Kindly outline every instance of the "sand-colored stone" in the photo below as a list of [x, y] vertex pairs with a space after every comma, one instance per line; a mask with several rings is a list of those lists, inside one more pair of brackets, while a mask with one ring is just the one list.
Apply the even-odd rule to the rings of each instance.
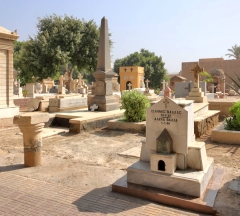
[[240, 145], [240, 131], [236, 131], [228, 130], [224, 129], [224, 122], [223, 122], [220, 124], [212, 130], [211, 137], [211, 141], [214, 142], [228, 144], [236, 144]]
[[42, 128], [44, 127], [44, 123], [48, 121], [49, 119], [49, 114], [47, 113], [36, 112], [34, 113], [26, 113], [22, 115], [14, 116], [13, 123], [18, 125], [23, 135], [24, 155], [24, 165], [28, 167], [38, 166], [42, 164], [42, 152], [41, 154], [42, 146]]
[[0, 118], [7, 118], [12, 117], [17, 114], [19, 113], [19, 108], [14, 105], [13, 100], [13, 52], [14, 46], [13, 42], [19, 37], [16, 31], [12, 32], [0, 26], [0, 80]]

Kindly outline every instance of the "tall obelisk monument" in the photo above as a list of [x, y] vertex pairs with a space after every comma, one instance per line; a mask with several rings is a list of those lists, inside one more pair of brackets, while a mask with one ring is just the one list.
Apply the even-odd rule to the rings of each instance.
[[96, 80], [96, 85], [94, 97], [92, 98], [88, 108], [90, 111], [90, 106], [94, 105], [95, 103], [98, 107], [98, 111], [109, 111], [119, 109], [119, 103], [117, 99], [113, 94], [112, 85], [112, 79], [116, 73], [113, 72], [111, 68], [110, 49], [109, 44], [108, 23], [107, 19], [104, 16], [101, 21], [100, 38], [99, 46], [98, 51], [98, 59], [96, 71], [92, 74]]

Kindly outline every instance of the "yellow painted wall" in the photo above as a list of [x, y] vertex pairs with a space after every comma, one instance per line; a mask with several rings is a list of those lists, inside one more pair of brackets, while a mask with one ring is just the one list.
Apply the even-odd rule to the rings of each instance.
[[140, 88], [140, 84], [141, 80], [144, 76], [144, 67], [134, 66], [124, 66], [119, 68], [120, 84], [120, 91], [122, 92], [123, 90], [128, 90], [128, 88], [126, 89], [126, 84], [129, 80], [132, 84], [132, 89], [135, 88]]

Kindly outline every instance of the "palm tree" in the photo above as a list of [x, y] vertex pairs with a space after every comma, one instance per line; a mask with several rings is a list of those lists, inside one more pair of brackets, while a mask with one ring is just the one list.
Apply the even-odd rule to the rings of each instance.
[[232, 57], [233, 57], [237, 59], [240, 59], [240, 46], [234, 45], [234, 47], [233, 45], [231, 49], [228, 49], [229, 52], [232, 52], [225, 55], [229, 57], [229, 58]]
[[[239, 95], [240, 95], [240, 91], [239, 93], [240, 87], [240, 76], [239, 76], [235, 73], [236, 78], [235, 76], [235, 78], [230, 76], [226, 73], [225, 74], [226, 76], [230, 78], [233, 83], [232, 84], [226, 83], [227, 85]], [[234, 84], [238, 87], [235, 88], [233, 84]]]

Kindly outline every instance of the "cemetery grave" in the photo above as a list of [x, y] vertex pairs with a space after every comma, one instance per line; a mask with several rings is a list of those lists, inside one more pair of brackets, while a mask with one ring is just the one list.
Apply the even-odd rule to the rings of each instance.
[[[138, 123], [125, 122], [120, 127], [119, 120], [112, 120], [123, 116], [124, 110], [119, 110], [119, 97], [113, 94], [119, 91], [116, 75], [111, 68], [107, 21], [105, 17], [101, 20], [101, 28], [97, 68], [93, 74], [96, 80], [92, 85], [92, 95], [88, 94], [88, 87], [85, 83], [81, 74], [74, 80], [63, 75], [59, 79], [59, 86], [46, 86], [49, 84], [27, 83], [25, 87], [31, 100], [27, 102], [30, 111], [37, 110], [41, 112], [25, 112], [18, 116], [18, 108], [13, 104], [13, 100], [5, 91], [1, 99], [1, 111], [5, 111], [4, 117], [15, 116], [13, 121], [21, 129], [0, 130], [0, 137], [2, 141], [0, 148], [0, 169], [0, 177], [2, 172], [8, 172], [16, 175], [67, 186], [83, 190], [90, 194], [107, 194], [108, 198], [122, 196], [111, 192], [111, 184], [114, 191], [131, 195], [138, 195], [138, 197], [179, 207], [211, 214], [218, 212], [223, 214], [236, 215], [239, 211], [238, 198], [240, 181], [236, 178], [239, 174], [239, 147], [232, 145], [227, 146], [215, 144], [209, 140], [195, 140], [195, 136], [199, 137], [204, 134], [208, 134], [214, 126], [218, 124], [218, 110], [209, 110], [205, 90], [200, 88], [198, 72], [203, 71], [197, 63], [191, 71], [194, 75], [193, 89], [188, 83], [188, 95], [185, 100], [171, 100], [171, 90], [163, 81], [164, 87], [160, 95], [169, 97], [162, 97], [154, 94], [148, 85], [150, 81], [146, 79], [146, 88], [144, 82], [144, 73], [142, 67], [124, 67], [125, 74], [129, 69], [131, 74], [136, 73], [136, 81], [132, 75], [128, 79], [125, 75], [123, 85], [130, 91], [134, 89], [148, 96], [152, 102], [147, 111], [147, 121]], [[69, 132], [80, 133], [75, 135], [68, 133], [49, 137], [43, 127], [50, 125], [69, 127]], [[20, 82], [15, 80], [12, 87], [7, 77], [6, 82], [6, 91], [14, 91], [20, 97]], [[16, 40], [18, 36], [15, 32], [10, 32], [3, 29], [11, 41]], [[5, 56], [6, 50], [0, 52], [0, 59], [4, 64], [7, 60]], [[58, 134], [67, 130], [57, 129], [50, 134]], [[109, 130], [105, 128], [108, 122], [108, 129], [124, 129], [128, 132]], [[3, 67], [2, 72], [8, 71], [12, 73], [11, 69]], [[66, 82], [68, 86], [68, 95], [65, 90]], [[142, 133], [146, 130], [146, 140]], [[35, 167], [23, 169], [23, 164], [28, 167]], [[125, 198], [129, 200], [138, 200], [134, 198]], [[217, 166], [213, 167], [214, 159]], [[10, 45], [7, 50], [13, 50]], [[232, 135], [222, 135], [227, 138]], [[172, 192], [162, 192], [167, 189]], [[48, 95], [41, 95], [42, 91]], [[49, 115], [46, 111], [54, 113]], [[2, 121], [6, 128], [6, 123]], [[126, 210], [121, 208], [121, 212]]]

